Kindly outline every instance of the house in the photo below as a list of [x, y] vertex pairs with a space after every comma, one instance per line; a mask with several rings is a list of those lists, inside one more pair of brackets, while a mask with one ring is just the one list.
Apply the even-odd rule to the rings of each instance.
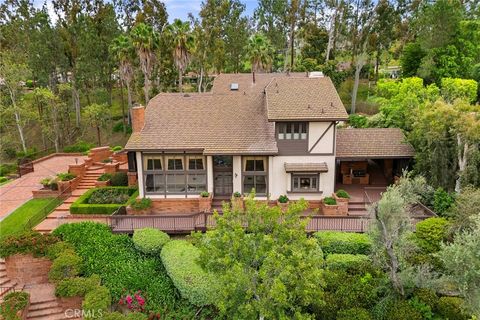
[[152, 198], [156, 212], [185, 213], [198, 211], [198, 201], [201, 191], [207, 191], [216, 199], [229, 199], [234, 192], [248, 193], [254, 188], [257, 200], [275, 200], [284, 193], [292, 200], [304, 198], [314, 205], [326, 196], [330, 196], [339, 185], [372, 185], [376, 176], [371, 170], [384, 177], [382, 183], [389, 181], [408, 164], [408, 159], [413, 158], [413, 148], [405, 143], [403, 133], [397, 129], [339, 129], [338, 124], [348, 119], [348, 115], [330, 78], [318, 74], [292, 73], [284, 74], [221, 74], [216, 77], [211, 91], [207, 93], [162, 93], [151, 99], [147, 107], [139, 106], [132, 109], [133, 132], [126, 146], [129, 153], [129, 183], [138, 183], [140, 196]]

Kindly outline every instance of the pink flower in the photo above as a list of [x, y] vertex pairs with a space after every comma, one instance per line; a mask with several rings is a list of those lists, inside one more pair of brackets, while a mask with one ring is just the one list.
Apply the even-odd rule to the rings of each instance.
[[131, 304], [133, 300], [131, 296], [129, 294], [126, 298], [127, 303], [130, 304]]

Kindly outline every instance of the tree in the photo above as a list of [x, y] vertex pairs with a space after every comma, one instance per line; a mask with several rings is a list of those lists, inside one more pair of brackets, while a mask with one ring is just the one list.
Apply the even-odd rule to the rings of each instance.
[[123, 82], [127, 88], [128, 110], [128, 118], [130, 123], [130, 113], [133, 106], [132, 99], [132, 91], [131, 84], [133, 79], [134, 73], [133, 63], [134, 61], [134, 48], [132, 43], [131, 38], [125, 35], [121, 35], [115, 38], [110, 46], [110, 51], [115, 57], [119, 65], [120, 78]]
[[97, 136], [97, 140], [98, 146], [101, 146], [101, 133], [100, 129], [105, 126], [108, 119], [107, 108], [106, 104], [92, 104], [84, 107], [84, 115], [87, 121], [92, 127], [96, 128]]
[[308, 207], [304, 200], [290, 205], [287, 211], [283, 212], [278, 206], [273, 208], [256, 203], [251, 195], [246, 201], [246, 208], [244, 212], [237, 208], [224, 207], [223, 215], [215, 215], [216, 227], [203, 235], [196, 235], [201, 249], [200, 263], [208, 270], [216, 273], [222, 285], [218, 305], [221, 314], [230, 318], [245, 319], [310, 319], [307, 308], [313, 305], [320, 305], [324, 303], [322, 299], [322, 265], [323, 255], [315, 239], [307, 237], [305, 230], [306, 220], [301, 219], [300, 213]]
[[456, 196], [455, 202], [446, 215], [451, 219], [452, 223], [450, 233], [454, 234], [473, 230], [472, 216], [478, 215], [480, 206], [480, 189], [469, 186], [464, 188], [461, 193]]
[[140, 65], [143, 73], [144, 79], [144, 88], [145, 104], [148, 104], [149, 100], [149, 96], [151, 88], [151, 78], [154, 65], [155, 58], [154, 51], [158, 46], [159, 39], [158, 38], [158, 34], [154, 31], [152, 27], [144, 24], [145, 23], [140, 23], [135, 26], [131, 31], [130, 35], [132, 39], [132, 42], [137, 51], [138, 56], [140, 60]]
[[256, 33], [250, 37], [247, 47], [247, 56], [250, 61], [252, 74], [260, 70], [268, 71], [271, 67], [272, 61], [273, 49], [268, 39], [264, 35], [260, 33]]
[[22, 60], [22, 57], [17, 55], [13, 52], [3, 52], [0, 56], [0, 76], [3, 80], [3, 86], [6, 90], [10, 101], [11, 111], [15, 119], [15, 123], [18, 131], [23, 151], [27, 152], [26, 140], [24, 132], [24, 127], [29, 118], [27, 111], [21, 104], [20, 98], [23, 94], [23, 89], [22, 82], [24, 83], [28, 78], [30, 74], [30, 71], [27, 66]]
[[194, 44], [194, 39], [192, 34], [190, 30], [190, 24], [187, 22], [183, 22], [179, 19], [175, 19], [173, 23], [168, 26], [168, 31], [173, 41], [173, 58], [176, 66], [178, 70], [178, 89], [181, 93], [183, 90], [183, 75], [187, 67], [190, 60], [190, 56], [192, 48]]
[[480, 237], [478, 236], [480, 232], [480, 214], [477, 213], [470, 217], [473, 227], [471, 230], [465, 230], [456, 234], [453, 243], [447, 244], [443, 244], [441, 250], [438, 255], [442, 262], [445, 268], [445, 276], [454, 283], [460, 292], [465, 298], [465, 305], [476, 317], [480, 317], [480, 260], [477, 253], [480, 252]]
[[409, 43], [404, 46], [402, 54], [400, 57], [400, 61], [402, 69], [402, 75], [405, 77], [412, 77], [417, 75], [417, 72], [421, 65], [422, 59], [426, 56], [426, 52], [422, 48], [420, 44], [416, 42]]

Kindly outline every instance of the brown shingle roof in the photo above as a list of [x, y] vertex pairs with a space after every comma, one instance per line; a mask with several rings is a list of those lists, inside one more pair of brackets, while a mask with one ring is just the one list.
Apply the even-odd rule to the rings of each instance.
[[338, 129], [336, 136], [336, 158], [410, 158], [414, 156], [414, 149], [409, 143], [405, 142], [405, 137], [402, 131], [396, 128], [374, 128], [358, 129], [349, 128], [345, 129]]
[[285, 168], [285, 172], [289, 173], [292, 172], [328, 172], [328, 168], [327, 163], [323, 162], [313, 163], [289, 163], [285, 162], [284, 165]]
[[311, 78], [304, 77], [283, 77], [275, 78], [270, 82], [266, 88], [266, 93], [268, 116], [269, 121], [286, 120], [344, 120], [348, 119], [348, 115], [332, 82], [329, 77]]

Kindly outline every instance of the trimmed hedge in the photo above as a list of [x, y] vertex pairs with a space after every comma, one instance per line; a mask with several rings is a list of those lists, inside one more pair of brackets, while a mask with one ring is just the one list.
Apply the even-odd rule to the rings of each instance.
[[82, 304], [82, 308], [84, 311], [84, 319], [102, 319], [107, 312], [110, 306], [111, 302], [111, 297], [110, 292], [107, 287], [101, 286], [97, 286], [96, 288], [86, 294], [84, 300]]
[[167, 272], [176, 287], [180, 292], [183, 298], [185, 298], [193, 304], [197, 306], [202, 306], [214, 304], [218, 290], [218, 286], [214, 276], [206, 272], [197, 262], [200, 253], [199, 249], [195, 247], [189, 242], [182, 240], [174, 240], [167, 243], [163, 248], [161, 252], [161, 258]]
[[316, 232], [314, 235], [323, 251], [327, 255], [332, 253], [343, 254], [362, 254], [366, 255], [370, 253], [371, 247], [372, 245], [371, 240], [367, 234], [351, 233], [347, 232], [327, 231], [323, 231], [321, 232]]
[[70, 210], [71, 214], [111, 214], [117, 210], [122, 206], [126, 206], [129, 202], [134, 201], [137, 196], [138, 196], [138, 192], [136, 188], [122, 187], [104, 187], [103, 189], [121, 189], [128, 193], [129, 199], [126, 203], [122, 204], [89, 204], [88, 201], [94, 192], [101, 188], [94, 188], [89, 190], [81, 196], [71, 205]]
[[31, 254], [36, 257], [45, 256], [48, 250], [51, 246], [59, 241], [58, 237], [48, 234], [41, 234], [37, 232], [30, 231], [17, 235], [13, 235], [8, 237], [4, 239], [0, 242], [0, 257], [3, 258], [16, 254]]
[[439, 251], [442, 241], [445, 240], [448, 234], [449, 222], [445, 218], [433, 217], [424, 220], [416, 224], [415, 228], [416, 228], [415, 236], [416, 242], [423, 251], [427, 253], [431, 253]]
[[65, 279], [77, 276], [80, 272], [82, 263], [82, 259], [72, 250], [67, 250], [62, 253], [54, 260], [48, 275], [49, 280], [53, 282], [58, 282]]
[[170, 239], [169, 235], [157, 229], [151, 228], [143, 228], [145, 229], [135, 230], [132, 239], [137, 249], [146, 254], [159, 254], [162, 248]]
[[77, 277], [65, 279], [56, 284], [55, 295], [58, 297], [77, 297], [75, 296], [83, 297], [89, 292], [100, 286], [101, 278], [97, 275], [93, 275], [87, 278], [81, 277]]
[[326, 265], [328, 269], [333, 270], [341, 270], [345, 271], [349, 273], [355, 273], [364, 271], [370, 269], [371, 262], [369, 257], [367, 255], [359, 254], [329, 254], [326, 258]]

